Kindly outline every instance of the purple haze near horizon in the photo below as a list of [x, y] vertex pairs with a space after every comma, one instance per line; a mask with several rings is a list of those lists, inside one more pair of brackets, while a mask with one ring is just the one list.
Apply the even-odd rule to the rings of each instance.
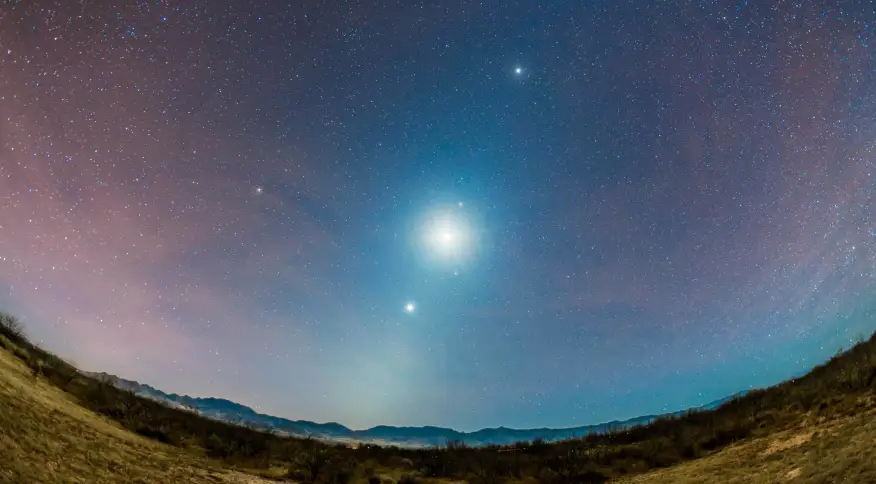
[[[690, 407], [799, 374], [874, 327], [874, 155], [876, 151], [876, 21], [872, 7], [758, 2], [713, 2], [683, 6], [617, 2], [556, 2], [537, 8], [524, 3], [375, 2], [369, 6], [296, 2], [66, 2], [42, 0], [0, 4], [0, 307], [21, 316], [32, 338], [89, 370], [106, 371], [176, 393], [227, 398], [285, 418], [340, 422], [357, 429], [374, 425], [437, 425], [457, 428], [575, 426]], [[423, 225], [435, 215], [443, 232], [424, 240]]]

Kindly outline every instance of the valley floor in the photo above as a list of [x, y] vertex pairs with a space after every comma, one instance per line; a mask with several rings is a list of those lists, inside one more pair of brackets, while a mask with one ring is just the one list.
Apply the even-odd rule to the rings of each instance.
[[19, 360], [6, 351], [0, 350], [0, 457], [0, 482], [19, 483], [170, 483], [252, 483], [273, 482], [225, 469], [220, 465], [173, 447], [147, 439], [122, 428], [117, 424], [78, 405], [71, 396], [42, 379], [36, 380]]

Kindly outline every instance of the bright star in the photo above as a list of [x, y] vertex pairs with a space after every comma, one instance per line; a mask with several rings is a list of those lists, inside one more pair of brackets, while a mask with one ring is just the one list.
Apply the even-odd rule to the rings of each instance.
[[264, 190], [263, 187], [256, 187], [255, 189], [255, 193], [258, 195], [262, 194]]
[[416, 307], [414, 303], [412, 302], [408, 302], [405, 306], [405, 312], [411, 314], [409, 313], [413, 313], [416, 309]]
[[520, 75], [523, 73], [523, 68], [518, 66], [518, 67], [515, 68], [515, 74]]

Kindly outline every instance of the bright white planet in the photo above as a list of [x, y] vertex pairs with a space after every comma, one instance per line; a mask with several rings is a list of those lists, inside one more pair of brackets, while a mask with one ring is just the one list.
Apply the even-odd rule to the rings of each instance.
[[519, 67], [516, 67], [514, 71], [516, 73], [514, 74], [521, 75], [523, 72], [523, 68], [518, 66]]
[[457, 210], [447, 210], [434, 212], [428, 217], [422, 227], [422, 239], [424, 248], [432, 255], [444, 261], [459, 261], [467, 256], [471, 251], [473, 243], [473, 231], [469, 222], [462, 213]]
[[471, 209], [468, 203], [453, 199], [434, 205], [415, 217], [411, 226], [410, 240], [415, 249], [415, 254], [419, 262], [429, 269], [450, 273], [461, 272], [463, 268], [474, 263], [482, 248], [483, 231], [480, 227], [481, 221], [476, 210]]
[[413, 313], [416, 309], [416, 307], [414, 303], [412, 302], [408, 302], [407, 304], [406, 302], [405, 309], [404, 307], [406, 313]]

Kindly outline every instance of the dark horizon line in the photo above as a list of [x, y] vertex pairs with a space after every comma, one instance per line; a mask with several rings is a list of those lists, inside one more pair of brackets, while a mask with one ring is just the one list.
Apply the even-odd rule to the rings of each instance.
[[226, 398], [217, 396], [193, 396], [186, 394], [168, 393], [148, 383], [144, 383], [104, 372], [91, 372], [80, 370], [92, 376], [106, 376], [143, 386], [171, 397], [177, 397], [195, 400], [220, 400], [244, 407], [261, 416], [283, 419], [293, 423], [305, 423], [323, 426], [329, 426], [334, 425], [342, 427], [353, 433], [363, 433], [382, 428], [401, 429], [438, 429], [465, 435], [472, 435], [481, 432], [500, 430], [519, 432], [550, 431], [565, 431], [627, 423], [634, 420], [674, 415], [690, 411], [700, 410], [720, 402], [722, 403], [741, 396], [757, 388], [750, 388], [741, 390], [720, 398], [712, 400], [702, 404], [662, 413], [650, 413], [632, 416], [625, 419], [617, 419], [596, 423], [573, 426], [555, 427], [539, 427], [521, 428], [507, 427], [503, 425], [496, 427], [483, 427], [476, 430], [459, 430], [449, 426], [431, 425], [396, 425], [380, 424], [362, 429], [355, 429], [336, 421], [319, 422], [312, 420], [299, 419], [259, 412], [250, 405]]

